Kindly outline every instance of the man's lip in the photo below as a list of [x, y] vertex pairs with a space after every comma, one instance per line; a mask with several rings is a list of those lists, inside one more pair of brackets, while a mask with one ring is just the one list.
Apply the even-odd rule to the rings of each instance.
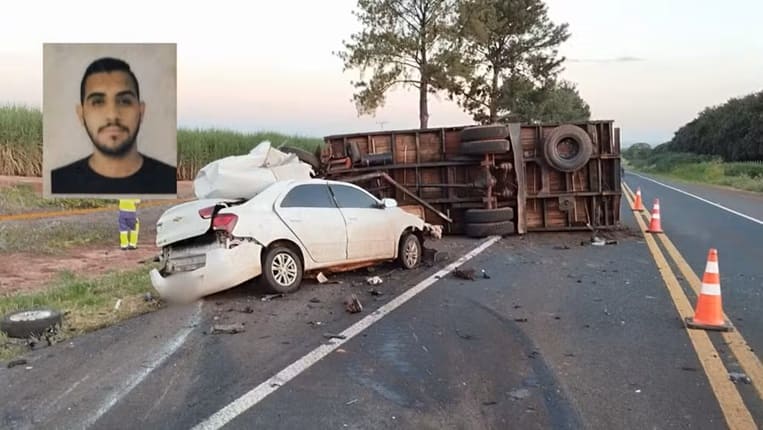
[[108, 133], [124, 132], [126, 131], [122, 128], [113, 126], [108, 126], [110, 127], [106, 127], [101, 131]]

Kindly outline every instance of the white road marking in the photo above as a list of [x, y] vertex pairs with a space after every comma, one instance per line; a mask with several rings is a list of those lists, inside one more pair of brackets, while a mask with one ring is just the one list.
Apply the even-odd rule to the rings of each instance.
[[763, 221], [757, 219], [724, 206], [708, 200], [693, 194], [669, 185], [660, 182], [645, 176], [640, 175], [632, 172], [628, 172], [628, 174], [633, 175], [652, 182], [672, 190], [676, 191], [694, 198], [728, 212], [737, 215], [750, 221], [754, 222], [758, 224], [763, 225]]
[[457, 260], [413, 287], [340, 333], [345, 339], [331, 339], [328, 344], [321, 345], [234, 401], [194, 427], [193, 430], [219, 429], [258, 403], [320, 360], [406, 302], [467, 261], [479, 254], [499, 240], [500, 236], [493, 236], [479, 246]]
[[143, 366], [137, 373], [126, 379], [127, 383], [122, 385], [109, 396], [105, 400], [97, 409], [94, 414], [84, 421], [83, 428], [89, 428], [102, 416], [107, 412], [119, 401], [127, 395], [147, 377], [154, 369], [158, 367], [178, 349], [185, 341], [187, 337], [199, 323], [201, 312], [202, 301], [199, 301], [195, 312], [191, 320], [187, 326], [178, 332], [172, 340], [151, 357], [149, 365]]

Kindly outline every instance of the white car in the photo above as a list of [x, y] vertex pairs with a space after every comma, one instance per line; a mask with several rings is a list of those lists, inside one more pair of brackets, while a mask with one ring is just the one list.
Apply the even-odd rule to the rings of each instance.
[[298, 290], [304, 273], [334, 266], [346, 266], [358, 263], [398, 259], [404, 268], [411, 269], [420, 264], [425, 223], [422, 219], [399, 208], [393, 199], [380, 200], [361, 188], [348, 183], [315, 179], [282, 181], [274, 183], [249, 200], [205, 199], [184, 203], [168, 209], [157, 222], [156, 245], [162, 248], [160, 260], [161, 268], [152, 270], [150, 276], [153, 287], [166, 299], [187, 301], [230, 288], [259, 276], [270, 290], [281, 293], [289, 293]]

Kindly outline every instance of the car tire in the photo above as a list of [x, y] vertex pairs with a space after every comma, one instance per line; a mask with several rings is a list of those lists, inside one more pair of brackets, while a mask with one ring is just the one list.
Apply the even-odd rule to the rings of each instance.
[[268, 250], [263, 258], [262, 273], [262, 279], [267, 289], [275, 293], [292, 293], [299, 289], [303, 275], [303, 265], [300, 256], [292, 248], [282, 245], [276, 245]]
[[421, 263], [422, 255], [423, 254], [421, 241], [414, 233], [406, 233], [401, 238], [398, 251], [398, 260], [400, 264], [404, 269], [409, 270], [415, 269]]
[[[544, 155], [547, 162], [551, 167], [563, 172], [573, 172], [578, 170], [585, 166], [588, 162], [593, 153], [593, 144], [591, 138], [585, 130], [577, 126], [569, 124], [565, 124], [557, 127], [550, 132], [546, 138], [543, 145]], [[563, 156], [559, 149], [559, 145], [566, 141], [570, 141], [576, 146], [577, 151], [571, 156]]]
[[316, 171], [318, 171], [320, 167], [320, 161], [316, 155], [304, 149], [287, 146], [282, 147], [278, 148], [282, 152], [296, 155], [299, 160], [305, 163], [310, 165]]
[[512, 221], [514, 218], [514, 210], [510, 207], [504, 207], [506, 208], [488, 209], [469, 209], [465, 211], [464, 218], [465, 223], [469, 224], [490, 223], [506, 221]]
[[468, 155], [482, 155], [496, 153], [507, 153], [510, 149], [510, 142], [505, 139], [496, 139], [492, 140], [470, 141], [461, 142], [460, 147], [460, 153]]
[[507, 127], [503, 125], [486, 125], [484, 126], [480, 126], [468, 127], [462, 130], [460, 136], [460, 141], [463, 142], [478, 141], [500, 139], [507, 139], [509, 132]]
[[465, 232], [468, 237], [477, 238], [481, 238], [489, 236], [498, 235], [502, 236], [505, 235], [509, 235], [514, 233], [514, 223], [511, 221], [502, 221], [504, 222], [484, 223], [474, 223], [465, 225]]
[[27, 338], [31, 336], [39, 336], [45, 333], [50, 329], [56, 326], [60, 326], [62, 322], [62, 313], [51, 309], [36, 309], [32, 310], [14, 312], [7, 315], [0, 321], [0, 331], [5, 332], [7, 336], [15, 338]]

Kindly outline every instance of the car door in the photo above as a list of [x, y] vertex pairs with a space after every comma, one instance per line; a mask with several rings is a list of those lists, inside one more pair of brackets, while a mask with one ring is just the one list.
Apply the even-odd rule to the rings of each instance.
[[344, 219], [340, 211], [336, 206], [326, 183], [304, 184], [295, 186], [285, 194], [283, 198], [276, 202], [276, 212], [287, 226], [301, 242], [313, 260], [320, 263], [341, 262], [347, 259], [347, 236]]
[[380, 207], [378, 200], [365, 191], [348, 185], [330, 184], [329, 186], [338, 207], [344, 217], [347, 228], [347, 255], [349, 260], [391, 258], [395, 256], [396, 237], [398, 233], [392, 229], [391, 218], [386, 209]]

